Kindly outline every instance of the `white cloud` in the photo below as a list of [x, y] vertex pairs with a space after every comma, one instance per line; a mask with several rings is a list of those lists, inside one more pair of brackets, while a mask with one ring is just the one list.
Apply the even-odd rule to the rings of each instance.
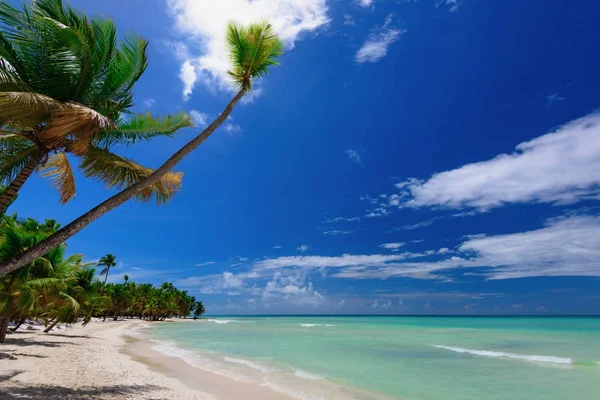
[[546, 105], [549, 106], [561, 101], [566, 100], [566, 97], [564, 97], [557, 93], [553, 93], [550, 95], [546, 96]]
[[439, 0], [436, 4], [436, 8], [440, 7], [441, 5], [445, 5], [449, 7], [449, 11], [453, 12], [457, 11], [462, 4], [463, 2], [460, 0]]
[[380, 247], [385, 249], [396, 250], [405, 245], [405, 243], [403, 242], [398, 242], [394, 243], [390, 243], [382, 244], [378, 247]]
[[334, 217], [336, 218], [332, 218], [324, 220], [323, 223], [327, 223], [346, 222], [356, 222], [361, 220], [361, 218], [359, 217]]
[[217, 263], [213, 261], [207, 261], [209, 262], [204, 262], [196, 264], [196, 266], [200, 267], [204, 266], [213, 265]]
[[188, 47], [194, 44], [199, 47], [198, 51], [191, 51], [191, 55], [185, 59], [180, 76], [184, 84], [184, 97], [188, 97], [192, 92], [194, 85], [199, 81], [210, 87], [216, 86], [223, 90], [231, 90], [230, 81], [226, 73], [230, 66], [225, 41], [225, 34], [227, 23], [232, 20], [242, 24], [264, 21], [269, 21], [288, 50], [293, 48], [296, 41], [300, 40], [302, 33], [314, 31], [328, 23], [326, 0], [230, 0], [208, 1], [186, 0], [167, 0], [168, 8], [175, 21], [175, 26], [178, 32], [189, 41]]
[[403, 192], [403, 206], [417, 207], [426, 206], [440, 206], [450, 208], [472, 207], [481, 211], [511, 203], [553, 203], [558, 204], [573, 203], [583, 199], [600, 198], [600, 114], [592, 114], [569, 123], [549, 133], [518, 145], [514, 154], [502, 154], [490, 160], [465, 165], [456, 169], [434, 174], [430, 179], [423, 181], [412, 179], [397, 185]]
[[347, 14], [345, 15], [344, 16], [344, 25], [353, 26], [355, 26], [355, 22], [352, 16]]
[[353, 234], [354, 232], [355, 231], [347, 230], [331, 230], [329, 231], [324, 231], [323, 234], [326, 235], [330, 235], [334, 236], [343, 235]]
[[241, 132], [241, 128], [239, 125], [231, 123], [227, 123], [223, 125], [223, 129], [228, 133], [231, 135]]
[[317, 306], [322, 304], [325, 300], [322, 294], [315, 289], [310, 281], [307, 281], [299, 276], [281, 275], [280, 273], [276, 273], [271, 280], [266, 285], [263, 292], [263, 300], [269, 301], [274, 300], [280, 301], [282, 300], [296, 306]]
[[273, 249], [279, 249], [283, 248], [283, 246], [277, 245], [278, 246], [274, 246]]
[[189, 112], [190, 116], [196, 127], [201, 128], [205, 128], [208, 124], [208, 120], [209, 116], [207, 114], [200, 112], [196, 110], [190, 110]]
[[357, 4], [362, 7], [367, 8], [373, 5], [375, 1], [376, 0], [355, 0], [356, 4]]
[[348, 149], [347, 151], [348, 157], [349, 159], [362, 166], [363, 165], [362, 160], [360, 155], [356, 150], [352, 149]]
[[546, 227], [536, 230], [526, 232], [486, 237], [477, 237], [469, 240], [462, 244], [459, 249], [463, 252], [474, 252], [477, 256], [476, 261], [477, 265], [496, 267], [487, 273], [488, 279], [504, 279], [537, 276], [600, 276], [600, 218], [587, 216], [575, 216], [551, 221]]
[[177, 286], [185, 288], [196, 289], [205, 294], [230, 294], [235, 293], [240, 294], [244, 293], [249, 294], [255, 294], [258, 290], [256, 287], [248, 285], [248, 280], [251, 279], [259, 278], [259, 275], [253, 272], [236, 274], [229, 272], [224, 272], [221, 274], [217, 274], [184, 278], [173, 283]]
[[197, 77], [195, 68], [190, 61], [191, 60], [187, 60], [182, 64], [179, 76], [184, 85], [183, 94], [183, 99], [187, 100], [191, 94], [194, 86], [197, 80]]
[[335, 269], [331, 277], [353, 279], [386, 279], [396, 277], [411, 277], [417, 279], [449, 279], [444, 276], [444, 271], [459, 268], [478, 268], [481, 272], [477, 274], [492, 280], [544, 276], [600, 276], [600, 217], [584, 216], [571, 216], [565, 218], [550, 220], [545, 227], [535, 230], [495, 236], [471, 236], [458, 247], [458, 252], [445, 248], [417, 253], [410, 253], [359, 255], [346, 254], [339, 256], [288, 256], [263, 260], [254, 264], [254, 269], [256, 273], [289, 268], [300, 268], [306, 270], [318, 270]]
[[309, 246], [307, 245], [302, 245], [298, 246], [296, 250], [300, 252], [306, 252], [309, 248]]
[[156, 102], [157, 101], [153, 98], [148, 98], [144, 100], [144, 106], [147, 108], [151, 108]]
[[400, 35], [406, 31], [404, 30], [389, 28], [391, 21], [391, 16], [388, 16], [383, 26], [375, 29], [363, 45], [357, 52], [355, 55], [355, 61], [359, 63], [372, 62], [376, 62], [385, 57], [390, 46], [399, 39]]

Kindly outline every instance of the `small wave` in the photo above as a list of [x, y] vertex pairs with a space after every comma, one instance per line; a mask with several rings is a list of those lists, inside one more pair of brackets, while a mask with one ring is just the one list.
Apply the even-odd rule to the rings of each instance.
[[557, 364], [566, 364], [571, 365], [574, 363], [574, 359], [563, 357], [536, 355], [526, 355], [485, 350], [478, 350], [455, 347], [439, 345], [433, 345], [434, 347], [449, 350], [454, 352], [471, 354], [480, 356], [496, 358], [505, 358], [516, 359], [533, 362]]
[[308, 324], [304, 323], [306, 324], [300, 324], [301, 327], [312, 327], [321, 326], [330, 327], [334, 327], [337, 325], [327, 324]]
[[277, 370], [278, 369], [273, 369], [257, 363], [249, 360], [235, 358], [229, 357], [224, 357], [225, 361], [232, 363], [239, 364], [246, 366], [253, 369], [258, 370], [264, 373], [276, 372]]
[[247, 321], [236, 320], [220, 319], [209, 319], [206, 321], [211, 322], [218, 324], [239, 323], [247, 323]]
[[294, 375], [295, 373], [295, 376], [305, 379], [314, 380], [318, 380], [323, 379], [322, 377], [315, 375], [309, 373], [303, 370], [297, 369], [296, 369]]

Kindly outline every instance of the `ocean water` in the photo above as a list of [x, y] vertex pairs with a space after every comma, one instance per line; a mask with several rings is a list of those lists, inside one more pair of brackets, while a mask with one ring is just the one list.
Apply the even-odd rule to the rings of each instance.
[[291, 317], [229, 317], [206, 319], [193, 323], [152, 324], [147, 333], [156, 340], [156, 349], [171, 355], [178, 355], [193, 365], [242, 380], [253, 381], [307, 400], [384, 399], [428, 400], [583, 400], [600, 399], [600, 318], [574, 317], [531, 318], [525, 317], [349, 317], [297, 316]]

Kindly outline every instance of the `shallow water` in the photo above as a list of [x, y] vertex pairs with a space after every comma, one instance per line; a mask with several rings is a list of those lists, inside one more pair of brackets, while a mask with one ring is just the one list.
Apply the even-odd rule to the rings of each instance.
[[190, 323], [153, 325], [149, 330], [150, 335], [159, 340], [156, 349], [187, 359], [191, 364], [243, 380], [252, 381], [275, 388], [305, 399], [351, 399], [464, 400], [600, 399], [600, 318], [560, 317], [549, 318], [439, 317], [337, 317], [299, 316], [295, 317], [238, 317], [216, 318]]

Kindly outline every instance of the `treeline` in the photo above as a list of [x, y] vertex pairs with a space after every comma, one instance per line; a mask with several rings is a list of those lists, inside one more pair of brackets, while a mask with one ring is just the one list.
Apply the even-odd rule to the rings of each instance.
[[[195, 319], [204, 313], [204, 306], [186, 291], [177, 289], [173, 284], [167, 282], [158, 287], [147, 283], [141, 284], [130, 282], [128, 276], [124, 277], [125, 282], [121, 284], [105, 283], [111, 266], [116, 265], [113, 258], [102, 257], [100, 263], [104, 268], [101, 272], [106, 275], [103, 282], [96, 273], [96, 265], [83, 263], [83, 255], [65, 256], [66, 245], [62, 244], [22, 268], [0, 278], [0, 343], [4, 341], [11, 320], [16, 326], [10, 329], [15, 331], [27, 320], [34, 320], [45, 324], [47, 333], [59, 323], [69, 324], [79, 322], [86, 324], [94, 317], [103, 318], [133, 317], [155, 321], [173, 317], [186, 317], [193, 315]], [[20, 220], [16, 214], [11, 216], [0, 216], [0, 260], [19, 253], [38, 243], [59, 229], [59, 224], [53, 220], [46, 220], [43, 224], [31, 218]]]

